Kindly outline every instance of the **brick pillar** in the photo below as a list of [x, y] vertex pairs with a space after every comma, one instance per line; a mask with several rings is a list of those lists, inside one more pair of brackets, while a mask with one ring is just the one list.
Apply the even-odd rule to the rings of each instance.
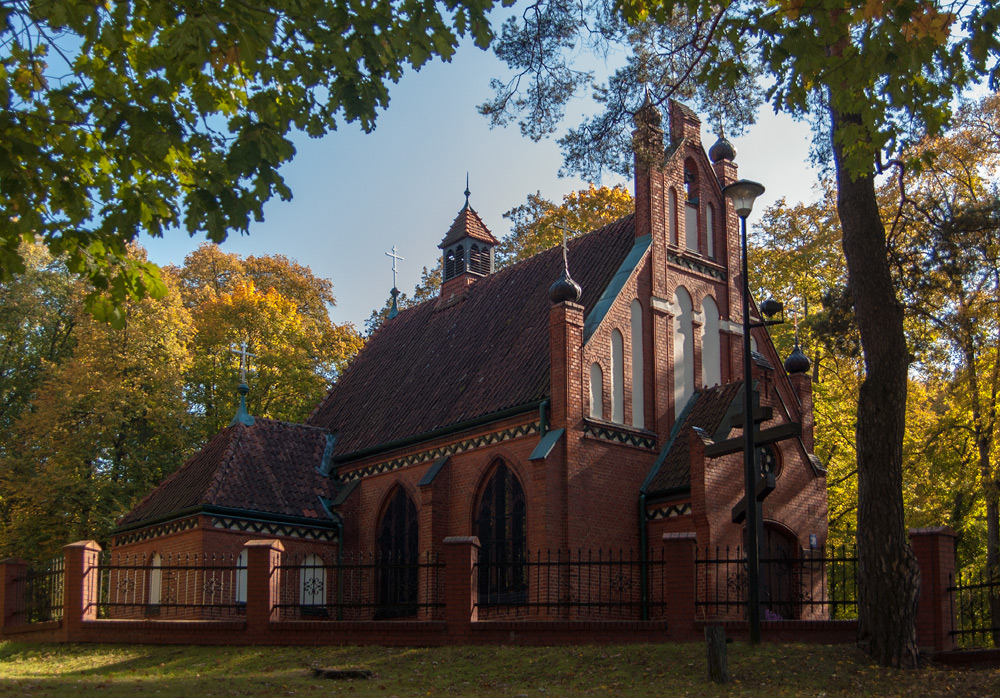
[[452, 536], [444, 539], [445, 585], [445, 618], [449, 640], [467, 641], [470, 623], [477, 621], [478, 581], [476, 564], [479, 558], [480, 542], [476, 536]]
[[28, 569], [28, 563], [22, 559], [10, 558], [0, 562], [0, 633], [4, 628], [13, 627], [14, 623], [14, 616], [17, 609], [19, 592], [15, 580], [26, 576]]
[[692, 639], [694, 635], [696, 578], [695, 561], [697, 537], [693, 532], [663, 533], [664, 556], [666, 561], [664, 572], [665, 577], [664, 588], [671, 590], [667, 600], [666, 615], [669, 629], [673, 639]]
[[84, 621], [96, 620], [99, 585], [99, 572], [97, 566], [102, 548], [95, 540], [84, 540], [64, 546], [63, 611], [61, 634], [66, 642], [80, 641], [85, 640], [83, 626]]
[[[575, 429], [583, 416], [583, 382], [582, 352], [584, 319], [583, 306], [569, 301], [551, 305], [549, 323], [550, 380], [550, 429], [565, 427]], [[589, 381], [589, 366], [587, 374]]]
[[923, 651], [939, 652], [954, 649], [953, 638], [949, 633], [953, 626], [952, 606], [947, 590], [956, 569], [956, 533], [948, 527], [909, 529], [910, 541], [921, 573], [921, 589], [918, 603], [917, 620], [917, 645]]
[[246, 543], [247, 557], [247, 599], [246, 614], [247, 630], [251, 635], [251, 642], [264, 642], [270, 621], [276, 616], [276, 606], [280, 598], [280, 562], [284, 547], [279, 540], [251, 540]]

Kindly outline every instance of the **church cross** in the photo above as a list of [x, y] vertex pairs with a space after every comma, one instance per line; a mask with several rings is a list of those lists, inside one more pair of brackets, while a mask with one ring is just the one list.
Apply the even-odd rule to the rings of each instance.
[[397, 260], [402, 261], [405, 259], [397, 254], [396, 245], [393, 245], [391, 253], [386, 251], [385, 255], [391, 257], [393, 260], [392, 268], [393, 276], [393, 288], [396, 288]]
[[240, 349], [230, 348], [230, 352], [240, 356], [240, 369], [241, 383], [246, 383], [246, 371], [248, 363], [248, 358], [257, 358], [257, 355], [247, 352], [247, 343], [244, 342], [240, 344]]
[[567, 236], [567, 232], [575, 235], [579, 235], [577, 231], [557, 223], [555, 223], [554, 227], [560, 230], [562, 234], [562, 247], [564, 263], [564, 269], [568, 270], [568, 257]]

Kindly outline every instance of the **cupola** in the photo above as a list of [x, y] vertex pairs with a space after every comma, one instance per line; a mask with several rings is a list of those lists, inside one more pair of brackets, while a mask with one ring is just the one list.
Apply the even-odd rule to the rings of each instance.
[[443, 253], [441, 299], [452, 298], [477, 280], [492, 273], [494, 269], [495, 247], [499, 242], [491, 233], [469, 202], [470, 192], [467, 185], [465, 192], [466, 202], [439, 246]]

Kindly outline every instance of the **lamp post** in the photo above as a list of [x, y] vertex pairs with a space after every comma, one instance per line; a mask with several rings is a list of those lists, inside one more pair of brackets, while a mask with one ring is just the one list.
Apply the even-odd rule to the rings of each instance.
[[743, 286], [742, 294], [744, 387], [744, 448], [745, 496], [747, 540], [746, 549], [748, 585], [748, 614], [750, 642], [758, 645], [760, 641], [758, 520], [756, 494], [756, 485], [759, 474], [755, 466], [754, 413], [751, 364], [752, 365], [750, 333], [750, 292], [748, 278], [748, 254], [746, 220], [752, 210], [754, 201], [765, 191], [761, 184], [747, 180], [740, 180], [725, 187], [722, 192], [731, 199], [741, 223], [741, 245]]

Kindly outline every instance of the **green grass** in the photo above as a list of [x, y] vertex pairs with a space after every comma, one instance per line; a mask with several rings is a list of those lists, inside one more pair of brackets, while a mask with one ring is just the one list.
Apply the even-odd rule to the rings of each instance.
[[[219, 647], [120, 645], [35, 645], [0, 642], [0, 696], [149, 696], [203, 698], [222, 696], [426, 696], [449, 695], [489, 696], [612, 695], [647, 696], [900, 696], [1000, 696], [1000, 669], [952, 670], [930, 665], [914, 672], [875, 668], [852, 646], [766, 645], [754, 648], [739, 642], [728, 646], [733, 683], [722, 687], [707, 682], [704, 645], [696, 644], [561, 647], [547, 648], [481, 647], [420, 648], [330, 647]], [[312, 677], [311, 667], [370, 669], [375, 677], [365, 681], [340, 681]]]

